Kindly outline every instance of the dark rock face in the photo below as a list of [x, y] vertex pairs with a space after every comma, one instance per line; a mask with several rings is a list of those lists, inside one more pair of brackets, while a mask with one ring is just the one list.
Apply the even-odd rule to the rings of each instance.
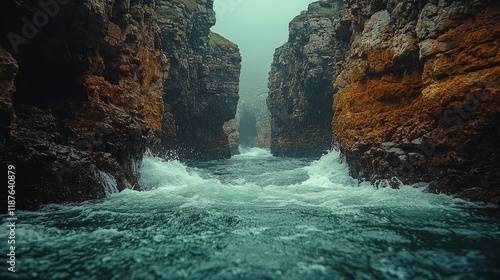
[[166, 108], [166, 123], [175, 130], [165, 131], [162, 138], [162, 142], [165, 148], [175, 150], [181, 159], [214, 159], [227, 158], [231, 156], [227, 133], [223, 130], [224, 123], [234, 118], [237, 108], [241, 57], [237, 46], [218, 35], [210, 32], [210, 28], [215, 22], [215, 15], [212, 9], [213, 5], [213, 0], [196, 0], [198, 1], [161, 1], [159, 13], [163, 42], [163, 48], [171, 64], [169, 78], [165, 85], [164, 99]]
[[12, 95], [15, 91], [15, 87], [14, 80], [18, 70], [18, 65], [16, 60], [12, 56], [12, 55], [2, 48], [0, 48], [0, 130], [0, 136], [2, 140], [0, 143], [0, 150], [4, 152], [5, 146], [5, 140], [9, 134], [9, 127], [13, 121], [14, 116], [14, 112], [12, 99]]
[[164, 108], [162, 97], [164, 73], [168, 72], [168, 65], [162, 53], [160, 36], [155, 10], [155, 1], [142, 0], [134, 1], [40, 1], [54, 4], [49, 7], [42, 7], [32, 1], [7, 1], [3, 5], [1, 13], [0, 84], [0, 103], [1, 163], [16, 165], [16, 207], [25, 209], [48, 203], [75, 202], [104, 197], [106, 184], [109, 189], [139, 188], [133, 169], [134, 162], [140, 160], [147, 147], [160, 146]]
[[372, 181], [396, 177], [406, 183], [430, 182], [432, 190], [475, 200], [500, 203], [500, 55], [500, 3], [496, 1], [361, 1], [347, 0], [348, 15], [338, 27], [338, 40], [350, 39], [350, 47], [342, 59], [341, 70], [335, 81], [335, 86], [338, 91], [334, 99], [333, 142], [345, 155], [354, 177]]
[[336, 49], [332, 47], [338, 45], [335, 38], [335, 26], [339, 21], [340, 11], [343, 5], [341, 1], [320, 1], [309, 5], [308, 11], [298, 16], [291, 22], [289, 27], [290, 33], [288, 42], [276, 50], [269, 78], [269, 95], [267, 102], [271, 115], [271, 150], [274, 155], [283, 156], [318, 156], [331, 148], [331, 127], [333, 91], [332, 84], [334, 78], [336, 59]]

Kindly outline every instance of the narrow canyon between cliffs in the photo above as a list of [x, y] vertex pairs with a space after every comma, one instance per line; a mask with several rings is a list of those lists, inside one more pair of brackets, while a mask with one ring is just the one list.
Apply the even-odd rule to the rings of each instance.
[[0, 279], [342, 279], [500, 279], [500, 1], [431, 0], [270, 0], [5, 0], [0, 11], [0, 161], [6, 187], [2, 192], [0, 243], [2, 262]]

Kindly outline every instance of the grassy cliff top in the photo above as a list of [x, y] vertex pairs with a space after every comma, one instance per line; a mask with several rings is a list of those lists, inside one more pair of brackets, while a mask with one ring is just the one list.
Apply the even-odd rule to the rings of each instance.
[[162, 18], [164, 18], [172, 20], [178, 20], [184, 17], [182, 13], [175, 7], [177, 7], [181, 5], [185, 7], [185, 9], [191, 12], [196, 12], [198, 9], [198, 0], [171, 0], [170, 3], [166, 3], [162, 2], [160, 7], [158, 11], [158, 15]]
[[307, 11], [303, 11], [292, 20], [292, 22], [304, 21], [310, 18], [336, 18], [340, 17], [340, 10], [338, 1], [317, 1], [310, 4]]
[[220, 35], [216, 33], [211, 31], [210, 34], [210, 44], [215, 45], [222, 45], [227, 46], [233, 48], [238, 48], [238, 46], [234, 43]]

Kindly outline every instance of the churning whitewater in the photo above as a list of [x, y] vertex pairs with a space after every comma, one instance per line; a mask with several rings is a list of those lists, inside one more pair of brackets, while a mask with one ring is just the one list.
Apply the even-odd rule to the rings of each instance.
[[[349, 176], [348, 167], [342, 163], [338, 152], [332, 152], [319, 159], [306, 158], [298, 159], [272, 157], [268, 150], [251, 148], [228, 160], [182, 164], [177, 161], [166, 161], [147, 155], [137, 169], [141, 185], [148, 189], [142, 192], [130, 190], [110, 194], [106, 199], [74, 205], [49, 205], [36, 212], [20, 212], [18, 217], [16, 274], [0, 271], [0, 278], [29, 279], [174, 279], [500, 279], [500, 219], [495, 209], [476, 205], [449, 196], [426, 193], [425, 186], [402, 186], [398, 189], [374, 187], [367, 183], [361, 183]], [[8, 236], [2, 231], [1, 239], [6, 241]]]

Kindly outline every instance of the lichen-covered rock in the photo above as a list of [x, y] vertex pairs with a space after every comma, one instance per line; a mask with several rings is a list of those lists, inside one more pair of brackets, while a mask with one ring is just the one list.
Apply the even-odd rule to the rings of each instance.
[[[346, 0], [350, 18], [346, 19], [338, 35], [340, 41], [350, 37], [350, 47], [343, 59], [340, 72], [335, 81], [335, 86], [338, 91], [334, 99], [333, 142], [345, 155], [353, 176], [372, 181], [396, 177], [406, 183], [431, 182], [431, 190], [453, 194], [472, 199], [500, 203], [500, 107], [500, 3], [496, 1], [362, 1]], [[350, 33], [346, 32], [347, 22], [351, 26]]]
[[288, 42], [275, 51], [269, 79], [269, 96], [267, 102], [271, 115], [271, 150], [274, 155], [299, 156], [307, 156], [320, 155], [331, 148], [331, 126], [333, 89], [332, 84], [335, 72], [336, 56], [336, 49], [331, 46], [336, 46], [335, 35], [335, 26], [340, 20], [340, 11], [343, 5], [341, 1], [331, 0], [329, 1], [319, 1], [309, 5], [308, 10], [295, 18], [289, 25], [290, 34]]
[[[136, 1], [85, 0], [81, 1], [53, 1], [57, 7], [40, 7], [41, 1], [8, 1], [3, 5], [1, 13], [1, 49], [0, 80], [2, 87], [0, 105], [2, 142], [0, 159], [2, 163], [15, 165], [17, 174], [16, 203], [17, 208], [31, 208], [47, 203], [75, 202], [104, 197], [106, 191], [128, 188], [139, 188], [133, 166], [134, 162], [140, 160], [147, 147], [159, 146], [162, 132], [162, 122], [164, 107], [162, 98], [164, 73], [168, 72], [168, 65], [161, 49], [161, 43], [155, 10], [155, 1], [140, 0]], [[49, 20], [43, 22], [40, 13], [44, 13]]]
[[215, 22], [215, 15], [213, 9], [213, 0], [197, 0], [195, 1], [160, 1], [159, 15], [164, 51], [170, 61], [171, 67], [168, 80], [165, 84], [165, 91], [164, 95], [167, 123], [176, 129], [163, 134], [163, 146], [167, 149], [175, 150], [180, 159], [214, 159], [227, 158], [231, 156], [227, 133], [223, 130], [224, 123], [234, 118], [238, 102], [239, 80], [241, 65], [241, 57], [237, 46], [219, 35], [209, 31]]

